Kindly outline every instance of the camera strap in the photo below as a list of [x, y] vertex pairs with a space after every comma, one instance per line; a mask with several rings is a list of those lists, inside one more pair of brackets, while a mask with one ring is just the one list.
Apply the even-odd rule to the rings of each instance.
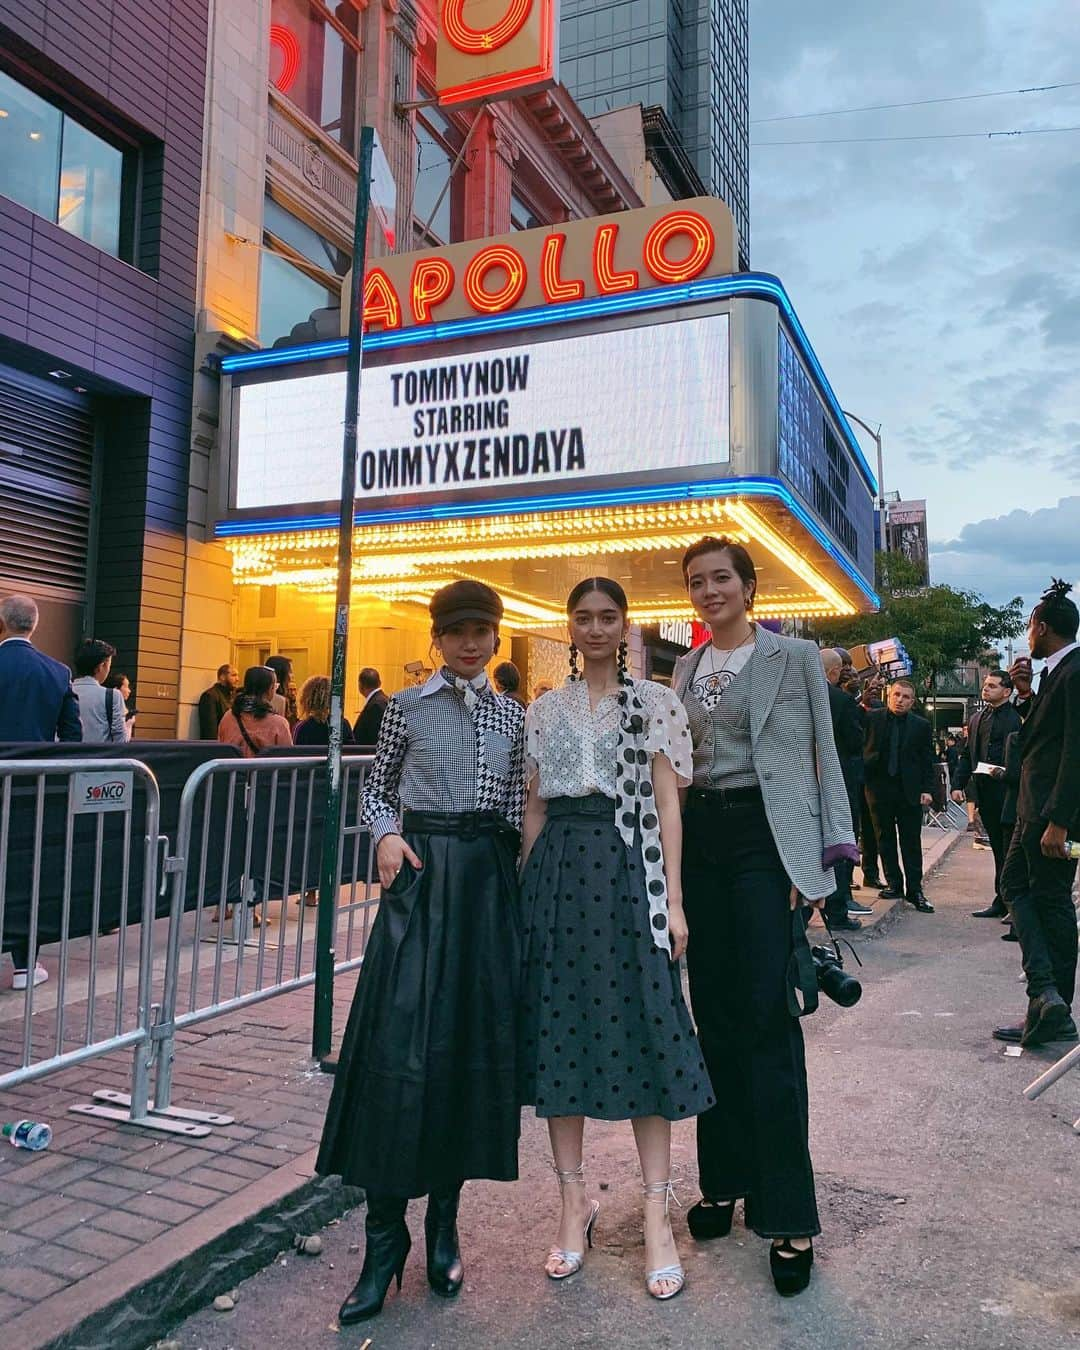
[[791, 911], [792, 935], [792, 949], [788, 966], [787, 994], [789, 1010], [792, 1016], [798, 1018], [809, 1015], [817, 1010], [819, 1002], [818, 983], [812, 955], [806, 933], [806, 923], [802, 906], [798, 905]]

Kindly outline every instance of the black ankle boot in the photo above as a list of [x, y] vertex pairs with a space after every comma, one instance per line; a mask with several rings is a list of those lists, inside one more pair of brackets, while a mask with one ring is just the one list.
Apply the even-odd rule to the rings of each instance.
[[687, 1225], [692, 1236], [699, 1242], [727, 1236], [731, 1230], [735, 1206], [735, 1201], [713, 1201], [706, 1197], [690, 1208], [687, 1214]]
[[455, 1298], [460, 1291], [464, 1274], [456, 1225], [460, 1193], [460, 1187], [452, 1191], [430, 1194], [425, 1222], [428, 1282], [433, 1292], [444, 1298]]
[[339, 1310], [339, 1323], [344, 1326], [374, 1317], [381, 1311], [391, 1282], [395, 1277], [400, 1291], [403, 1270], [411, 1245], [411, 1240], [405, 1220], [407, 1199], [374, 1194], [369, 1192], [367, 1198], [365, 1259], [358, 1282]]
[[812, 1242], [806, 1250], [800, 1250], [793, 1247], [787, 1238], [779, 1246], [770, 1246], [770, 1267], [775, 1287], [782, 1296], [789, 1297], [798, 1294], [806, 1289], [810, 1281], [813, 1262], [813, 1251]]

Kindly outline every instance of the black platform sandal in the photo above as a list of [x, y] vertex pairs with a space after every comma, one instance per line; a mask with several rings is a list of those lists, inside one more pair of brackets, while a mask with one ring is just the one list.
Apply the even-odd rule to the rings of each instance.
[[425, 1229], [427, 1256], [427, 1276], [430, 1287], [435, 1294], [448, 1299], [455, 1298], [461, 1290], [464, 1274], [456, 1225], [460, 1195], [460, 1188], [451, 1193], [430, 1194], [425, 1221]]
[[795, 1249], [788, 1237], [770, 1246], [770, 1265], [773, 1281], [778, 1293], [785, 1297], [791, 1297], [804, 1291], [809, 1285], [814, 1257], [812, 1241], [806, 1250]]
[[339, 1325], [345, 1326], [369, 1319], [381, 1312], [390, 1284], [395, 1278], [400, 1292], [404, 1266], [411, 1247], [411, 1238], [404, 1218], [408, 1200], [369, 1195], [367, 1200], [368, 1208], [365, 1222], [366, 1240], [365, 1258], [359, 1280], [339, 1311]]
[[734, 1215], [735, 1201], [719, 1201], [704, 1197], [687, 1212], [687, 1225], [692, 1236], [699, 1241], [705, 1241], [726, 1236], [730, 1233]]

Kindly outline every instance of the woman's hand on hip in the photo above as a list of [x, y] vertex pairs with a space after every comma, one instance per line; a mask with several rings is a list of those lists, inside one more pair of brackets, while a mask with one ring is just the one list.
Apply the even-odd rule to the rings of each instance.
[[400, 835], [391, 834], [383, 837], [377, 846], [377, 863], [380, 882], [383, 887], [388, 887], [394, 881], [401, 869], [403, 862], [407, 861], [419, 871], [423, 865], [421, 860]]
[[672, 904], [669, 899], [668, 912], [668, 930], [671, 947], [671, 958], [673, 962], [677, 961], [686, 953], [688, 942], [688, 927], [683, 907], [680, 901]]

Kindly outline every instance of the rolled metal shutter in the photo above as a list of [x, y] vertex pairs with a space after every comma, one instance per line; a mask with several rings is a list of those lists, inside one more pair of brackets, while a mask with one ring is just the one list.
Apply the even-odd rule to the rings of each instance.
[[0, 369], [0, 579], [8, 587], [18, 586], [35, 595], [48, 590], [80, 604], [86, 598], [95, 438], [93, 413], [89, 400], [73, 394], [61, 394], [36, 381], [21, 382]]

